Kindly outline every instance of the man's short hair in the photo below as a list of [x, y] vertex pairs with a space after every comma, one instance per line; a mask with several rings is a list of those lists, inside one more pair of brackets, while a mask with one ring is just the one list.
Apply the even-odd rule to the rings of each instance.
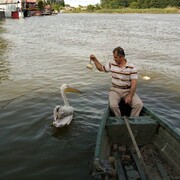
[[122, 49], [119, 45], [119, 47], [116, 47], [113, 51], [113, 55], [116, 51], [117, 53], [118, 56], [122, 56], [125, 57], [125, 53], [123, 49], [123, 47]]

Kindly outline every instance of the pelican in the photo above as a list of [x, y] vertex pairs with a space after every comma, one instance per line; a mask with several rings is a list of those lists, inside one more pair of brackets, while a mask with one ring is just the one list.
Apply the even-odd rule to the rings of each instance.
[[66, 125], [69, 125], [72, 120], [73, 116], [74, 109], [72, 108], [74, 107], [69, 106], [69, 103], [67, 98], [66, 95], [67, 92], [73, 92], [80, 93], [80, 91], [79, 90], [72, 87], [66, 84], [63, 84], [60, 88], [61, 92], [61, 96], [62, 96], [64, 102], [64, 106], [61, 106], [57, 105], [54, 109], [53, 116], [54, 118], [53, 125], [57, 127], [62, 127]]

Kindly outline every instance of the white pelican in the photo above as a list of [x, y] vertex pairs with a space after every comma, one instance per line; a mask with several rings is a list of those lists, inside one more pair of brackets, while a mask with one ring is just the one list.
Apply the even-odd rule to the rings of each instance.
[[64, 102], [64, 106], [61, 106], [57, 105], [54, 109], [53, 117], [54, 117], [53, 125], [57, 127], [62, 127], [66, 125], [69, 125], [72, 120], [73, 117], [73, 113], [74, 111], [73, 107], [69, 106], [69, 103], [67, 98], [65, 94], [67, 92], [73, 92], [80, 93], [80, 91], [66, 84], [63, 84], [60, 88], [62, 97]]

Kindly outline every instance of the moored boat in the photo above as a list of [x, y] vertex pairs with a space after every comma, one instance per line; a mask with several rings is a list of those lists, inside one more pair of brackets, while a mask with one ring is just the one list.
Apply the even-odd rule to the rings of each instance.
[[172, 127], [144, 106], [139, 117], [128, 117], [129, 114], [123, 112], [123, 116], [119, 118], [112, 116], [109, 106], [108, 106], [105, 111], [100, 124], [96, 142], [95, 153], [93, 163], [92, 171], [92, 175], [93, 179], [117, 180], [131, 180], [140, 179], [144, 180], [149, 179], [165, 180], [172, 179], [180, 179], [180, 154], [179, 156], [180, 148], [180, 134], [179, 130]]

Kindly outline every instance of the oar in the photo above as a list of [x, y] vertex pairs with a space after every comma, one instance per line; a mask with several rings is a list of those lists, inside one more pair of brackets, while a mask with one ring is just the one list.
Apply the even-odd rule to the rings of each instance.
[[150, 177], [148, 175], [147, 169], [141, 154], [138, 146], [132, 131], [127, 117], [125, 116], [124, 115], [124, 120], [129, 133], [132, 141], [135, 148], [136, 152], [141, 164], [143, 165], [147, 179], [151, 180], [150, 179]]

